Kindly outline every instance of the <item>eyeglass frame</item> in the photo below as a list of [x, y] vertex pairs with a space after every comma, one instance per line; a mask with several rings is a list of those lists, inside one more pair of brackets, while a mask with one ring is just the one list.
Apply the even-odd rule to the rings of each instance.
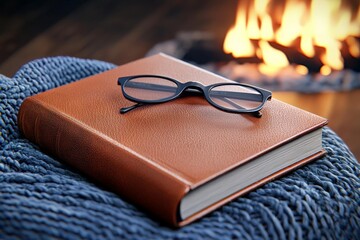
[[[159, 75], [145, 74], [143, 75], [135, 75], [120, 77], [118, 79], [118, 83], [121, 87], [122, 91], [124, 97], [129, 100], [136, 103], [136, 104], [132, 106], [126, 107], [120, 109], [120, 113], [123, 114], [128, 112], [138, 107], [145, 105], [159, 104], [171, 101], [179, 97], [187, 91], [193, 94], [200, 94], [204, 96], [208, 103], [219, 110], [224, 111], [230, 113], [248, 113], [252, 114], [257, 117], [261, 117], [262, 115], [260, 111], [268, 100], [271, 100], [272, 96], [272, 92], [268, 90], [247, 84], [235, 83], [230, 83], [228, 82], [211, 84], [206, 86], [198, 82], [190, 81], [183, 83], [175, 79], [165, 76]], [[226, 86], [228, 85], [235, 86], [239, 86], [252, 89], [260, 93], [262, 97], [262, 101], [260, 105], [253, 109], [244, 109], [234, 110], [217, 105], [210, 97], [209, 94], [212, 89], [219, 86]], [[124, 88], [127, 82], [131, 80], [138, 78], [159, 78], [167, 80], [175, 83], [177, 87], [176, 92], [172, 96], [163, 98], [158, 100], [148, 100], [138, 99], [128, 95]]]

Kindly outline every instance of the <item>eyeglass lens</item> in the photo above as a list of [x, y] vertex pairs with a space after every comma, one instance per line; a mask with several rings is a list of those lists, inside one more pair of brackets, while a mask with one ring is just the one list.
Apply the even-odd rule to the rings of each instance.
[[238, 111], [241, 110], [250, 110], [258, 108], [262, 104], [263, 100], [262, 94], [254, 89], [245, 86], [233, 85], [220, 85], [222, 86], [217, 86], [211, 89], [209, 93], [209, 97], [214, 104], [222, 108]]
[[130, 96], [136, 99], [140, 100], [153, 101], [157, 101], [168, 98], [174, 96], [178, 86], [175, 82], [163, 78], [153, 77], [143, 77], [139, 78], [135, 78], [128, 80], [124, 86], [124, 91]]

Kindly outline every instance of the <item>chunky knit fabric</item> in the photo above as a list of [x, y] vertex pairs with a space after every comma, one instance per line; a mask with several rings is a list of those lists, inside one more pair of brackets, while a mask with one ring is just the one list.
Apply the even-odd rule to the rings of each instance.
[[82, 239], [124, 239], [176, 239], [181, 238], [200, 239], [313, 239], [360, 239], [360, 166], [350, 151], [340, 138], [328, 128], [323, 129], [323, 145], [327, 152], [326, 156], [278, 180], [272, 182], [242, 197], [235, 200], [196, 222], [180, 229], [171, 229], [153, 219], [144, 212], [115, 194], [107, 191], [96, 185], [89, 179], [83, 177], [79, 173], [42, 152], [38, 147], [21, 136], [16, 125], [18, 108], [25, 97], [113, 68], [115, 65], [93, 60], [85, 60], [67, 57], [58, 57], [36, 60], [22, 67], [12, 79], [0, 75], [0, 124], [1, 128], [0, 143], [1, 147], [0, 164], [0, 239], [16, 238], [29, 239], [49, 238]]

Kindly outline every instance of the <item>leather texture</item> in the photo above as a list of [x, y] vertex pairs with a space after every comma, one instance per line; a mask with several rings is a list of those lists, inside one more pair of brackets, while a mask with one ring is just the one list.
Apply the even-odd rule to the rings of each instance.
[[146, 74], [154, 74], [167, 76], [183, 82], [196, 81], [206, 85], [229, 80], [160, 53], [154, 56], [138, 60], [100, 74], [27, 98], [22, 105], [19, 112], [19, 127], [25, 136], [50, 153], [116, 192], [167, 222], [175, 226], [183, 226], [238, 196], [321, 155], [321, 152], [269, 177], [181, 222], [178, 217], [178, 209], [181, 199], [187, 192], [232, 169], [293, 139], [325, 125], [327, 120], [274, 99], [266, 103], [262, 111], [262, 118], [256, 118], [250, 115], [225, 113], [213, 107], [200, 96], [189, 96], [166, 103], [141, 107], [126, 114], [119, 114], [119, 108], [135, 104], [124, 98], [116, 80], [122, 76]]

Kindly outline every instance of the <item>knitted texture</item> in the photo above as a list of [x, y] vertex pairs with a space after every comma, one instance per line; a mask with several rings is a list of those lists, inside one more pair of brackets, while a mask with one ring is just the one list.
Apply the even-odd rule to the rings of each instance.
[[11, 78], [0, 75], [0, 122], [1, 128], [0, 143], [1, 147], [0, 164], [0, 239], [18, 238], [27, 239], [61, 238], [68, 239], [119, 239], [176, 239], [180, 238], [199, 239], [354, 239], [360, 239], [360, 166], [345, 144], [331, 129], [325, 128], [323, 132], [323, 145], [327, 152], [326, 156], [278, 180], [273, 181], [254, 191], [229, 203], [198, 221], [180, 229], [172, 229], [153, 219], [144, 212], [112, 192], [108, 192], [66, 165], [40, 151], [38, 147], [21, 136], [16, 125], [18, 108], [25, 97], [113, 68], [115, 65], [93, 60], [86, 60], [67, 57], [56, 57], [36, 60], [24, 66]]

